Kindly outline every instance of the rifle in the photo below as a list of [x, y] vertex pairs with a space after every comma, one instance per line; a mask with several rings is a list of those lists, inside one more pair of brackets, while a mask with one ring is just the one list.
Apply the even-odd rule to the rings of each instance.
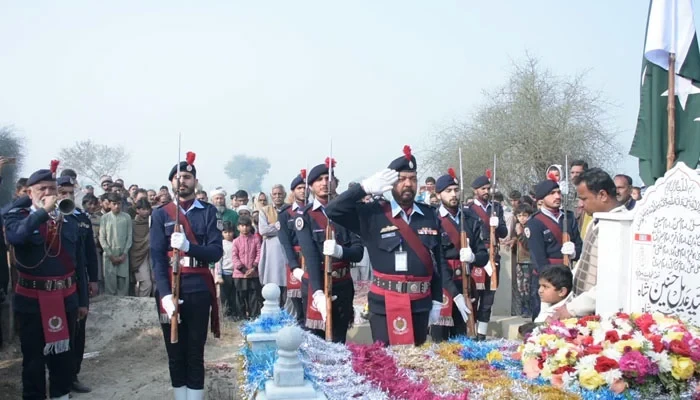
[[9, 288], [0, 288], [2, 290], [8, 290], [7, 294], [8, 302], [10, 306], [10, 310], [8, 318], [9, 338], [10, 340], [14, 338], [16, 333], [15, 326], [15, 318], [14, 313], [11, 308], [12, 306], [11, 300], [12, 301], [14, 294], [14, 288], [17, 280], [16, 275], [17, 275], [16, 271], [12, 268], [14, 263], [14, 248], [7, 239], [6, 228], [4, 224], [2, 225], [4, 241], [6, 248], [6, 252], [8, 268]]
[[[570, 188], [569, 185], [568, 155], [565, 155], [565, 169], [564, 174], [565, 174], [566, 196], [562, 196], [564, 200], [563, 212], [564, 214], [563, 219], [562, 240], [562, 244], [570, 241], [570, 236], [568, 230], [568, 217], [567, 213], [568, 207], [568, 197]], [[570, 267], [570, 259], [569, 255], [563, 255], [563, 263]]]
[[[462, 284], [463, 296], [469, 312], [468, 319], [466, 322], [466, 330], [467, 336], [472, 337], [476, 336], [475, 321], [473, 306], [469, 289], [470, 285], [470, 269], [468, 263], [463, 262], [461, 267], [462, 269]], [[465, 197], [463, 181], [463, 175], [462, 152], [460, 147], [459, 149], [460, 184], [460, 194], [462, 198], [460, 200], [460, 244], [461, 248], [465, 248], [469, 247], [469, 239], [467, 238], [464, 215], [465, 211]]]
[[[493, 269], [490, 281], [490, 289], [494, 292], [498, 286], [498, 269], [496, 263], [496, 253], [497, 249], [496, 234], [496, 227], [494, 227], [489, 223], [490, 234], [489, 253], [489, 261]], [[496, 204], [494, 200], [496, 192], [496, 155], [494, 155], [493, 170], [493, 180], [491, 186], [491, 200], [492, 210], [491, 217], [498, 217], [496, 209]]]
[[[174, 311], [171, 317], [171, 343], [178, 343], [179, 304], [180, 286], [180, 277], [181, 273], [180, 260], [180, 253], [179, 249], [173, 249], [172, 283], [172, 300], [174, 304]], [[178, 141], [178, 148], [177, 167], [175, 195], [173, 200], [175, 203], [175, 210], [176, 208], [175, 219], [174, 232], [180, 232], [180, 223], [179, 225], [180, 214], [179, 193], [181, 173], [180, 166], [180, 156], [181, 134], [179, 134]]]
[[[332, 319], [332, 256], [325, 256], [324, 262], [325, 278], [324, 292], [326, 300], [326, 312], [325, 335], [326, 341], [333, 341], [332, 328], [333, 324]], [[333, 163], [334, 161], [332, 157], [332, 142], [331, 140], [330, 154], [327, 161], [328, 165], [329, 173], [328, 177], [329, 181], [328, 186], [328, 202], [330, 202], [333, 191]], [[335, 240], [335, 233], [330, 220], [327, 217], [327, 225], [325, 231], [325, 240]]]

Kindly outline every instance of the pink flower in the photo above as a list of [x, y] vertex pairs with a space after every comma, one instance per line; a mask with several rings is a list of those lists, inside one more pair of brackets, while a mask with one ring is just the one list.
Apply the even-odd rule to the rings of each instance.
[[619, 362], [619, 366], [624, 375], [631, 378], [636, 378], [637, 382], [641, 383], [648, 374], [657, 369], [652, 363], [652, 362], [636, 350], [633, 350], [625, 352]]
[[690, 357], [695, 363], [700, 362], [700, 339], [694, 338], [696, 339], [693, 339], [688, 343], [690, 348]]
[[540, 374], [541, 369], [538, 364], [538, 358], [528, 358], [523, 364], [523, 371], [528, 379], [536, 379]]
[[617, 394], [619, 394], [623, 392], [627, 389], [627, 384], [624, 380], [620, 379], [614, 381], [612, 385], [610, 386], [610, 390]]

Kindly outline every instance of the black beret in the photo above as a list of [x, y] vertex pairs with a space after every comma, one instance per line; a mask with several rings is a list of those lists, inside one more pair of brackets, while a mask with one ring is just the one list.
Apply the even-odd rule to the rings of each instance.
[[301, 174], [299, 174], [292, 180], [290, 186], [290, 190], [294, 191], [296, 187], [302, 184], [304, 184], [304, 180], [302, 179]]
[[536, 200], [541, 200], [545, 197], [551, 192], [555, 189], [559, 188], [559, 184], [552, 180], [549, 179], [542, 181], [535, 186], [535, 194]]
[[26, 186], [32, 186], [42, 181], [56, 181], [54, 174], [48, 169], [40, 169], [31, 174], [27, 181]]
[[478, 177], [472, 182], [471, 186], [473, 189], [477, 189], [489, 184], [490, 184], [490, 180], [487, 176], [483, 175]]
[[403, 151], [404, 154], [400, 157], [393, 160], [388, 166], [389, 169], [392, 169], [398, 172], [406, 171], [407, 172], [415, 172], [417, 169], [417, 163], [415, 157], [411, 153], [411, 149], [409, 145], [405, 145]]
[[[196, 176], [196, 169], [194, 165], [190, 165], [185, 161], [181, 161], [179, 165], [180, 167], [180, 171], [183, 172], [187, 172], [191, 173], [195, 178]], [[172, 167], [167, 180], [172, 181], [173, 177], [177, 174], [177, 169], [178, 165], [177, 164]]]
[[[318, 179], [320, 178], [320, 176], [329, 174], [329, 164], [332, 160], [333, 168], [335, 168], [336, 161], [327, 158], [325, 163], [317, 165], [311, 169], [307, 176], [307, 184], [310, 185]], [[335, 176], [335, 172], [333, 175]]]
[[60, 186], [74, 186], [75, 184], [75, 180], [70, 176], [62, 176], [58, 178], [57, 179], [57, 185]]
[[439, 177], [436, 182], [435, 189], [436, 187], [436, 192], [439, 193], [446, 189], [450, 186], [454, 185], [458, 185], [459, 183], [458, 179], [448, 174]]

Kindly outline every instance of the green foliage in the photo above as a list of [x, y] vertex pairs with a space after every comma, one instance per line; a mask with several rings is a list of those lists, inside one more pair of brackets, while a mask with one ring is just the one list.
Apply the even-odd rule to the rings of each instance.
[[15, 184], [18, 178], [18, 171], [24, 156], [23, 140], [16, 132], [14, 128], [10, 126], [0, 127], [0, 156], [5, 157], [16, 157], [16, 164], [6, 165], [2, 168], [1, 176], [3, 180], [0, 186], [0, 205], [4, 205], [8, 203], [12, 200], [15, 189]]

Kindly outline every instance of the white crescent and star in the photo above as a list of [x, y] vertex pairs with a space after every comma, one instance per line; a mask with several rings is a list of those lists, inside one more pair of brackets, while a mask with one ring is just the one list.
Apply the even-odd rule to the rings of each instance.
[[[700, 87], [695, 86], [691, 80], [678, 75], [676, 75], [674, 91], [679, 100], [682, 109], [685, 111], [685, 108], [689, 95], [700, 94]], [[668, 89], [661, 94], [661, 96], [668, 96]], [[696, 121], [700, 120], [697, 117], [695, 120]]]

